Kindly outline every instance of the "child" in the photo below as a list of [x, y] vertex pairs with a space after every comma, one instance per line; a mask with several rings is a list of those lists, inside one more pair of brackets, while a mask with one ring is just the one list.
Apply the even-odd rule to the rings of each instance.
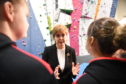
[[90, 24], [89, 28], [88, 29], [87, 49], [90, 54], [95, 58], [89, 62], [91, 63], [87, 66], [87, 67], [84, 72], [85, 72], [77, 81], [72, 84], [126, 84], [126, 59], [122, 57], [112, 56], [115, 54], [120, 54], [120, 56], [125, 55], [126, 55], [124, 51], [121, 50], [126, 50], [126, 26], [122, 27], [120, 25], [115, 19], [111, 18], [101, 18], [97, 20], [96, 20]]
[[0, 83], [5, 84], [57, 84], [57, 82], [54, 77], [53, 74], [53, 72], [49, 65], [44, 61], [31, 54], [28, 53], [16, 47], [15, 41], [20, 39], [26, 37], [27, 35], [28, 26], [27, 17], [29, 14], [29, 13], [26, 0], [0, 0]]

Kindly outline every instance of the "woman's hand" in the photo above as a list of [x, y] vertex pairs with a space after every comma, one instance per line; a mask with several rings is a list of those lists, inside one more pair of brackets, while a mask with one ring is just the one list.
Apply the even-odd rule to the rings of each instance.
[[59, 74], [61, 73], [58, 72], [60, 68], [59, 64], [55, 69], [54, 71], [54, 75], [56, 79], [60, 79]]
[[75, 66], [74, 62], [72, 62], [72, 71], [73, 75], [78, 75], [78, 74], [80, 70], [79, 67], [80, 69], [79, 64], [78, 62]]

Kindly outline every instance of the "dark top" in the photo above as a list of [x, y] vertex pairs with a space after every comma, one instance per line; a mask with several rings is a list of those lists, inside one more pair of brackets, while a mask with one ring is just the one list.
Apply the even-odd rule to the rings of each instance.
[[44, 61], [35, 56], [28, 53], [16, 47], [15, 42], [13, 42], [6, 36], [2, 34], [0, 34], [0, 84], [57, 84], [57, 82], [53, 74], [52, 70], [48, 64]]
[[[60, 77], [59, 84], [72, 84], [72, 80], [73, 82], [72, 78], [77, 76], [73, 76], [72, 71], [72, 63], [73, 61], [76, 65], [76, 59], [75, 50], [69, 46], [67, 44], [65, 47], [65, 67], [63, 71], [59, 70], [60, 75], [58, 76]], [[44, 60], [49, 63], [51, 67], [53, 70], [53, 72], [58, 64], [59, 66], [59, 63], [57, 53], [57, 49], [55, 44], [51, 46], [45, 48], [43, 55], [43, 60]]]
[[85, 72], [81, 77], [80, 75], [80, 79], [79, 77], [76, 82], [72, 83], [75, 84], [126, 84], [126, 59], [120, 58], [104, 57], [100, 57], [102, 58], [97, 58], [93, 60], [85, 70], [84, 72]]

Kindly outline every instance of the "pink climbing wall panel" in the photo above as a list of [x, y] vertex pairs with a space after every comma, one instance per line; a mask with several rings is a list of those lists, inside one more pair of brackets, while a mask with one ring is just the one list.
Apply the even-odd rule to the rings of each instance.
[[70, 28], [70, 46], [75, 49], [77, 57], [78, 55], [79, 57], [79, 20], [82, 14], [83, 1], [81, 0], [73, 0], [73, 6], [74, 10], [71, 15], [72, 23], [71, 27]]

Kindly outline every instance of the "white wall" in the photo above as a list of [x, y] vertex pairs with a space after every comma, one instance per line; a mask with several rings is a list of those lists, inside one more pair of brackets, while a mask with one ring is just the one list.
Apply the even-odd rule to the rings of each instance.
[[125, 17], [126, 19], [126, 10], [125, 12], [126, 8], [126, 0], [118, 0], [118, 4], [116, 12], [116, 14], [115, 18], [119, 20], [120, 20]]

